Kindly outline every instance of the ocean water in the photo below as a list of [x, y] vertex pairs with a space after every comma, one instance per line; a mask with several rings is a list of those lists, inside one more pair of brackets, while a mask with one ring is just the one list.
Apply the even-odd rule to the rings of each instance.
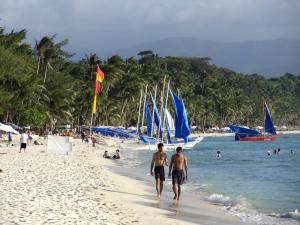
[[[192, 190], [196, 193], [201, 192], [205, 193], [208, 201], [221, 204], [231, 209], [238, 205], [245, 209], [254, 210], [259, 213], [281, 217], [290, 217], [288, 213], [300, 208], [300, 134], [289, 135], [279, 135], [278, 140], [273, 142], [244, 142], [234, 141], [234, 137], [212, 137], [206, 138], [191, 150], [183, 152], [188, 157], [189, 175], [189, 181], [185, 186], [186, 189]], [[144, 152], [138, 152], [132, 157], [137, 160], [135, 166], [140, 167], [148, 167], [153, 152], [146, 151]], [[280, 154], [274, 155], [273, 150], [280, 148]], [[221, 151], [222, 158], [216, 158], [217, 151]], [[266, 151], [271, 151], [272, 155], [268, 156]], [[292, 148], [294, 150], [294, 154], [289, 153]], [[243, 209], [239, 208], [237, 211], [240, 213]], [[167, 152], [170, 157], [173, 152]], [[139, 166], [138, 160], [141, 164]]]

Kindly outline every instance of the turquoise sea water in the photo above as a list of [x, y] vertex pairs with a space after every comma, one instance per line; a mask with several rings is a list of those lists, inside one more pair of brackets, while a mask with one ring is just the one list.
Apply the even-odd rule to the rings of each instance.
[[[248, 142], [234, 141], [234, 137], [212, 137], [206, 138], [192, 150], [183, 152], [188, 157], [189, 167], [189, 174], [190, 178], [189, 183], [185, 186], [196, 187], [202, 187], [198, 190], [203, 192], [203, 186], [208, 195], [213, 196], [213, 201], [218, 201], [224, 204], [237, 204], [245, 201], [249, 207], [263, 213], [270, 214], [274, 213], [281, 214], [285, 214], [296, 209], [300, 210], [300, 134], [294, 135], [279, 135], [278, 140], [273, 142]], [[149, 166], [149, 161], [153, 152], [140, 152], [137, 157], [142, 163], [142, 167]], [[276, 155], [273, 154], [273, 149], [281, 149], [280, 153]], [[216, 155], [218, 150], [221, 151], [222, 157], [217, 159]], [[268, 156], [266, 151], [271, 151], [272, 155]], [[294, 150], [294, 154], [289, 153], [292, 148]], [[173, 152], [168, 152], [169, 157]]]
[[[233, 198], [238, 197], [242, 197], [249, 203], [260, 211], [267, 213], [285, 213], [300, 209], [300, 135], [280, 135], [277, 141], [271, 142], [247, 142], [233, 141], [234, 137], [214, 138], [207, 138], [192, 151], [186, 153], [189, 160], [191, 179], [197, 182], [211, 184], [214, 191], [227, 195]], [[216, 158], [216, 151], [221, 150], [222, 158]], [[276, 155], [273, 154], [273, 149], [281, 149], [280, 153]], [[268, 156], [266, 151], [271, 151], [272, 155]], [[294, 150], [294, 154], [289, 153], [292, 148]]]

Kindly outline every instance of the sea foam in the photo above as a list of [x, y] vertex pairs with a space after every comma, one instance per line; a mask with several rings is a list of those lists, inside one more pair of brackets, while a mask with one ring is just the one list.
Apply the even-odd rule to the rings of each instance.
[[230, 206], [235, 205], [235, 203], [230, 197], [226, 196], [225, 196], [221, 194], [213, 193], [215, 194], [211, 194], [207, 199], [208, 201], [213, 203], [222, 205], [226, 206]]

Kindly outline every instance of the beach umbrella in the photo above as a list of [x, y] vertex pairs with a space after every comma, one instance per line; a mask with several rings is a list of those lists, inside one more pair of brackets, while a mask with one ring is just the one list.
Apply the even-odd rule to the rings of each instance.
[[0, 123], [0, 130], [6, 132], [15, 133], [13, 134], [18, 134], [20, 133], [11, 127], [11, 126]]

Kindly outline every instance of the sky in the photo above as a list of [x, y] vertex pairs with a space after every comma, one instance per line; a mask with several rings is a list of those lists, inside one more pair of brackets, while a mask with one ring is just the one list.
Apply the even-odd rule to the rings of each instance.
[[82, 54], [94, 52], [99, 53], [113, 51], [117, 49], [136, 45], [145, 42], [149, 42], [172, 37], [189, 37], [224, 42], [239, 42], [253, 40], [265, 40], [283, 38], [291, 38], [300, 39], [300, 0], [0, 0], [0, 26], [6, 27], [7, 31], [13, 29], [17, 30], [25, 28], [28, 32], [28, 41], [32, 43], [46, 35], [57, 34], [57, 41], [69, 38], [68, 48], [77, 53]]

